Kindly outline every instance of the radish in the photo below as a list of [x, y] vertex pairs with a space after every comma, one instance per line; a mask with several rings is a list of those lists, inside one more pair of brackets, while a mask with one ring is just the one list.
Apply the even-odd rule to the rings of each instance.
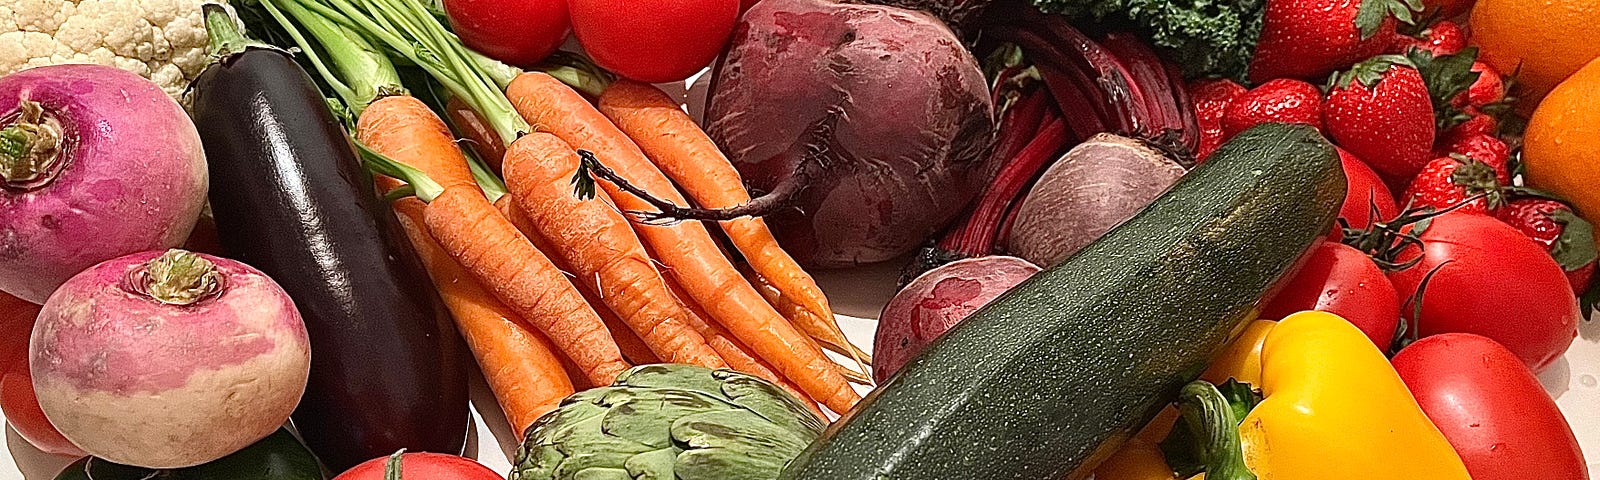
[[29, 69], [0, 78], [0, 290], [36, 304], [43, 303], [55, 288], [77, 272], [103, 261], [136, 252], [179, 246], [189, 234], [203, 206], [207, 189], [206, 165], [198, 133], [183, 109], [156, 85], [139, 76], [117, 68], [94, 65], [57, 65]]
[[1102, 133], [1075, 147], [1043, 173], [1017, 208], [1016, 217], [1007, 239], [1007, 251], [1045, 268], [1059, 263], [1133, 216], [1174, 184], [1185, 172], [1183, 166], [1141, 140]]
[[946, 264], [925, 273], [913, 280], [888, 303], [880, 315], [874, 342], [873, 374], [875, 382], [884, 382], [930, 344], [969, 315], [1018, 284], [1039, 272], [1040, 268], [1024, 260], [1006, 256], [988, 256], [960, 260]]
[[137, 253], [101, 263], [69, 279], [47, 300], [33, 330], [28, 357], [37, 398], [47, 418], [73, 443], [95, 456], [122, 464], [159, 469], [195, 466], [226, 456], [270, 435], [291, 415], [305, 388], [310, 364], [307, 332], [292, 301], [276, 283], [255, 269], [238, 262], [180, 250]]

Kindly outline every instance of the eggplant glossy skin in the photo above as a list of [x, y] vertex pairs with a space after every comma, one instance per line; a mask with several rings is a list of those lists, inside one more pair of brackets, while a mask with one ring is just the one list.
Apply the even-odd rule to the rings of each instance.
[[351, 144], [307, 74], [289, 56], [274, 50], [252, 48], [212, 65], [194, 81], [192, 111], [206, 151], [211, 174], [210, 200], [223, 247], [230, 255], [267, 273], [284, 287], [301, 311], [310, 335], [312, 358], [309, 386], [293, 418], [310, 447], [332, 471], [342, 471], [363, 461], [388, 455], [399, 449], [458, 454], [464, 449], [469, 419], [464, 357], [459, 340], [434, 290], [385, 202], [375, 194], [371, 178], [361, 167]]
[[167, 480], [327, 480], [317, 458], [287, 430], [281, 428], [273, 434], [240, 451], [218, 460], [202, 465], [180, 469], [161, 471], [117, 464], [108, 461], [86, 457], [67, 466], [56, 476], [54, 480], [142, 480], [156, 478]]

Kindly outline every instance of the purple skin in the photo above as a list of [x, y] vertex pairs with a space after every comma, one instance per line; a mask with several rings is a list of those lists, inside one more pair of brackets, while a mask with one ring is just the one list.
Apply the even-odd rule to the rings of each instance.
[[1008, 252], [1041, 266], [1050, 267], [1063, 261], [1137, 213], [1171, 187], [1187, 172], [1179, 163], [1139, 140], [1102, 132], [1072, 149], [1043, 173], [1021, 202], [1006, 242]]
[[979, 168], [993, 138], [993, 108], [983, 75], [975, 59], [945, 25], [925, 13], [877, 5], [847, 4], [821, 0], [763, 0], [749, 10], [734, 31], [731, 48], [717, 67], [707, 107], [708, 134], [723, 148], [754, 192], [789, 192], [803, 185], [784, 207], [765, 217], [785, 247], [801, 262], [816, 267], [841, 267], [889, 260], [914, 248], [962, 210], [983, 182]]
[[[31, 302], [42, 303], [65, 280], [96, 263], [131, 253], [180, 245], [192, 230], [205, 202], [207, 185], [206, 165], [198, 133], [182, 108], [151, 81], [120, 69], [95, 65], [61, 65], [34, 68], [0, 78], [0, 140], [0, 221], [0, 290]], [[14, 155], [5, 152], [29, 152], [28, 148], [10, 140], [22, 139], [16, 126], [24, 117], [24, 100], [38, 104], [47, 130], [59, 132], [59, 148], [54, 154]], [[29, 161], [49, 157], [53, 162]]]
[[1004, 256], [988, 256], [959, 260], [928, 271], [911, 282], [890, 301], [880, 315], [874, 342], [873, 377], [880, 385], [947, 331], [983, 306], [1040, 271], [1039, 267], [1019, 258]]

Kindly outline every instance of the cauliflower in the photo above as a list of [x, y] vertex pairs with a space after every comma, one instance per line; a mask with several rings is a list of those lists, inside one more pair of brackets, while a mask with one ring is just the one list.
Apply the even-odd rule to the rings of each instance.
[[207, 38], [200, 6], [206, 0], [0, 0], [0, 76], [31, 67], [65, 63], [93, 63], [117, 67], [144, 76], [160, 86], [171, 96], [178, 99], [191, 79], [200, 73], [210, 60], [206, 52]]

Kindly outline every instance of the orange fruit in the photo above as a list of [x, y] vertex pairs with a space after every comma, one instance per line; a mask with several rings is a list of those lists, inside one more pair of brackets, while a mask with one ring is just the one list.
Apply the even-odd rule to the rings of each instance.
[[1600, 42], [1595, 41], [1590, 30], [1600, 24], [1600, 0], [1479, 0], [1473, 8], [1470, 23], [1472, 42], [1481, 48], [1482, 59], [1502, 73], [1509, 74], [1520, 70], [1517, 83], [1522, 87], [1513, 94], [1524, 100], [1525, 108], [1531, 108], [1533, 103], [1571, 74], [1600, 55]]
[[1600, 60], [1594, 60], [1564, 81], [1540, 102], [1526, 129], [1522, 154], [1529, 186], [1551, 192], [1573, 203], [1579, 214], [1592, 222], [1600, 220]]

